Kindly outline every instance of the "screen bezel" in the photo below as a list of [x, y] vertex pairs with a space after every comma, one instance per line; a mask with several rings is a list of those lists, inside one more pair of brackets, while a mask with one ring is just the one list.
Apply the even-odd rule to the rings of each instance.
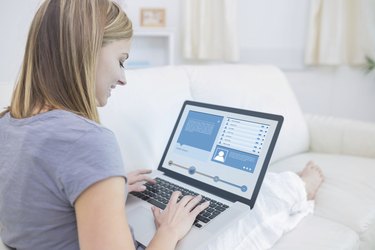
[[[271, 158], [277, 139], [279, 135], [284, 118], [280, 115], [273, 114], [241, 109], [222, 106], [211, 104], [192, 101], [188, 100], [184, 102], [166, 147], [158, 167], [158, 170], [164, 172], [165, 175], [187, 184], [203, 190], [210, 193], [233, 202], [238, 201], [248, 205], [252, 209], [254, 205], [262, 183]], [[266, 156], [252, 195], [250, 199], [248, 199], [238, 195], [210, 185], [192, 178], [163, 167], [163, 164], [180, 121], [187, 105], [229, 112], [262, 118], [272, 120], [277, 122], [276, 128], [271, 140]]]

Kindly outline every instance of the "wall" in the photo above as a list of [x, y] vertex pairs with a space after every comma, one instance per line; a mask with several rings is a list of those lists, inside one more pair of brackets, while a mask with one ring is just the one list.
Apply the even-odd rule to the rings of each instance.
[[[306, 68], [303, 64], [304, 47], [306, 36], [306, 27], [308, 22], [309, 0], [238, 0], [238, 24], [241, 58], [241, 63], [267, 63], [274, 64], [282, 68], [286, 74], [301, 104], [303, 111], [313, 113], [351, 118], [375, 122], [375, 76], [365, 76], [362, 70], [345, 67], [335, 68]], [[0, 2], [0, 30], [3, 35], [0, 41], [0, 82], [14, 82], [22, 59], [26, 37], [30, 22], [40, 0], [9, 0]], [[124, 6], [134, 23], [135, 27], [139, 27], [139, 10], [140, 6], [151, 7], [163, 7], [167, 9], [167, 29], [173, 33], [175, 38], [175, 56], [174, 60], [176, 64], [192, 63], [183, 59], [181, 55], [181, 32], [183, 9], [181, 0], [118, 0]], [[164, 48], [161, 40], [143, 41], [142, 46], [138, 46], [139, 42], [133, 45], [134, 53], [139, 53], [151, 57], [159, 57], [159, 52], [151, 50], [156, 47]]]
[[1, 34], [0, 45], [0, 82], [14, 82], [19, 70], [20, 64], [23, 58], [24, 51], [28, 30], [32, 19], [38, 7], [40, 0], [6, 0], [0, 2], [0, 30]]
[[[168, 63], [169, 56], [168, 45], [172, 43], [172, 61], [178, 64], [182, 63], [178, 52], [181, 50], [181, 40], [180, 40], [182, 32], [181, 25], [181, 12], [182, 4], [177, 0], [172, 1], [168, 0], [117, 0], [127, 13], [133, 22], [133, 26], [136, 31], [143, 31], [143, 33], [155, 33], [152, 31], [160, 31], [164, 34], [169, 33], [173, 42], [168, 41], [169, 37], [164, 35], [158, 36], [153, 35], [146, 38], [143, 36], [135, 36], [133, 40], [131, 55], [129, 62], [131, 64], [135, 67], [139, 64], [163, 65]], [[143, 8], [162, 8], [166, 10], [166, 28], [143, 28], [140, 24], [140, 10]]]
[[283, 69], [294, 90], [304, 112], [335, 116], [375, 122], [375, 75], [365, 75], [363, 69], [344, 66], [338, 67], [305, 67], [304, 62], [304, 53], [309, 15], [310, 0], [267, 0], [263, 1], [251, 0], [238, 0], [240, 45], [241, 63], [269, 63], [277, 65]]
[[266, 0], [262, 1], [252, 0], [238, 0], [238, 14], [240, 49], [241, 61], [253, 63], [270, 63], [275, 64], [284, 69], [302, 69], [304, 66], [303, 62], [306, 32], [306, 27], [308, 26], [309, 0]]

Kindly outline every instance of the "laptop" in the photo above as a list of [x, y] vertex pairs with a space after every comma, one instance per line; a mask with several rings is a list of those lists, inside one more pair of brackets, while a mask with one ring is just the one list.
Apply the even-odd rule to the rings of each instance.
[[235, 223], [253, 208], [263, 180], [283, 122], [283, 116], [191, 101], [185, 101], [180, 112], [158, 167], [151, 175], [156, 180], [156, 184], [145, 183], [147, 188], [144, 192], [136, 193], [130, 193], [127, 200], [127, 213], [129, 223], [133, 229], [135, 238], [140, 244], [147, 246], [151, 240], [156, 230], [151, 209], [153, 205], [164, 209], [172, 192], [178, 190], [184, 195], [202, 195], [202, 202], [209, 200], [211, 205], [199, 214], [188, 234], [178, 243], [176, 249], [198, 249], [203, 248], [218, 236], [222, 232]]

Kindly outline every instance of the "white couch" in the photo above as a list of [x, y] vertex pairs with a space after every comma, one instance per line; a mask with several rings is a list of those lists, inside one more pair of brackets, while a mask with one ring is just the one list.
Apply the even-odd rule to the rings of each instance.
[[[272, 249], [375, 249], [375, 124], [303, 114], [286, 78], [280, 70], [271, 66], [231, 65], [212, 65], [208, 66], [176, 66], [126, 71], [128, 86], [116, 88], [106, 107], [100, 110], [102, 123], [114, 131], [121, 147], [127, 171], [142, 167], [157, 168], [160, 159], [181, 107], [184, 100], [193, 100], [284, 115], [285, 120], [268, 171], [280, 172], [287, 170], [300, 171], [309, 160], [313, 160], [321, 166], [326, 178], [317, 195], [314, 214], [305, 217], [297, 227], [283, 236]], [[8, 103], [11, 87], [0, 83], [0, 106]]]

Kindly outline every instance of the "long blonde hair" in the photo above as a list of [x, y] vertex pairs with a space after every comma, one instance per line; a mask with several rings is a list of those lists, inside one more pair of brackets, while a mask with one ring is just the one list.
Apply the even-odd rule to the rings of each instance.
[[102, 46], [115, 40], [132, 38], [132, 23], [117, 4], [109, 0], [46, 0], [39, 8], [32, 22], [28, 36], [23, 62], [12, 97], [11, 104], [3, 114], [9, 111], [13, 118], [23, 118], [30, 117], [36, 109], [40, 111], [46, 106], [52, 109], [60, 109], [67, 110], [97, 122], [99, 122], [96, 100], [95, 96], [96, 68], [99, 52]]

